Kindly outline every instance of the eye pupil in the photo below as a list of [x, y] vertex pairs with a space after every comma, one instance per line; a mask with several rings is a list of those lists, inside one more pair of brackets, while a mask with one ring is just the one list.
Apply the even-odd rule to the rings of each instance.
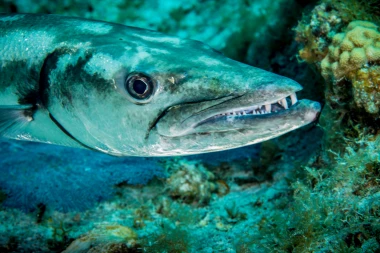
[[133, 89], [137, 94], [141, 95], [145, 93], [147, 89], [147, 85], [144, 81], [140, 80], [135, 80], [133, 84]]
[[125, 87], [126, 90], [133, 99], [138, 100], [142, 102], [148, 102], [149, 100], [152, 96], [155, 90], [155, 84], [150, 76], [140, 73], [133, 72], [128, 76], [126, 80]]

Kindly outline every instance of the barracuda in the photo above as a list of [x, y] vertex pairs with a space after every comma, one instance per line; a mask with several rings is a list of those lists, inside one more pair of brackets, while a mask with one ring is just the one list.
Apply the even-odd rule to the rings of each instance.
[[297, 100], [296, 92], [302, 89], [295, 81], [231, 60], [201, 42], [169, 36], [157, 32], [97, 21], [53, 15], [3, 14], [0, 19], [0, 135], [9, 138], [91, 149], [117, 156], [163, 156], [196, 154], [235, 148], [260, 142], [278, 136], [314, 121], [320, 110], [319, 103], [308, 100]]

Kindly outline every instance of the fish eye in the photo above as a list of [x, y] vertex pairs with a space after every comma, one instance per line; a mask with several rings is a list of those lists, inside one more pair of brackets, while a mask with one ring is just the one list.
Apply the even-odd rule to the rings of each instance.
[[154, 86], [151, 78], [148, 76], [144, 74], [138, 73], [132, 73], [127, 77], [125, 85], [125, 88], [130, 95], [134, 98], [138, 100], [145, 100], [152, 96], [154, 90]]

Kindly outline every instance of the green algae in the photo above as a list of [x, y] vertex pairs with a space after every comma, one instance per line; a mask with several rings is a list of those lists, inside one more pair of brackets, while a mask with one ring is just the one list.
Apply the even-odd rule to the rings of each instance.
[[142, 246], [143, 252], [175, 252], [182, 253], [191, 252], [190, 247], [192, 240], [189, 235], [189, 231], [180, 227], [173, 227], [169, 224], [163, 223], [162, 222], [160, 231], [152, 235], [148, 238], [145, 238], [142, 242]]
[[346, 153], [342, 155], [335, 154], [335, 159], [332, 164], [320, 158], [313, 160], [310, 167], [304, 167], [304, 175], [291, 185], [292, 195], [282, 199], [282, 201], [288, 202], [285, 207], [272, 209], [269, 216], [262, 220], [260, 224], [259, 233], [252, 237], [252, 241], [260, 243], [254, 243], [254, 248], [259, 250], [271, 248], [276, 252], [309, 252], [324, 251], [341, 252], [345, 251], [356, 252], [366, 252], [367, 247], [376, 250], [380, 250], [380, 209], [380, 189], [378, 180], [379, 140], [373, 141], [358, 138], [356, 151], [351, 148], [347, 148]]
[[345, 23], [348, 23], [354, 20], [363, 20], [378, 23], [380, 22], [380, 8], [377, 0], [344, 0], [346, 1], [338, 0], [322, 0], [321, 3], [325, 3], [331, 8], [336, 9], [340, 14], [340, 16]]

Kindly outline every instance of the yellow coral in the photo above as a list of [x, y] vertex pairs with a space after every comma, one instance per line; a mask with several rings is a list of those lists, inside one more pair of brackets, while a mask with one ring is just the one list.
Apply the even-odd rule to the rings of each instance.
[[329, 47], [328, 53], [322, 61], [320, 66], [323, 77], [334, 85], [343, 79], [345, 79], [352, 82], [352, 86], [355, 103], [360, 107], [364, 107], [368, 113], [378, 113], [380, 105], [380, 37], [379, 27], [371, 22], [363, 21], [353, 21], [347, 27], [344, 33], [339, 33], [334, 36], [332, 43]]
[[136, 245], [137, 235], [131, 228], [117, 224], [113, 225], [109, 225], [105, 224], [107, 225], [100, 226], [90, 231], [85, 235], [80, 237], [73, 241], [63, 253], [89, 252], [89, 249], [95, 246], [100, 250], [98, 251], [93, 252], [104, 252], [99, 249], [103, 249], [112, 244], [116, 244], [132, 246]]
[[340, 55], [340, 59], [339, 62], [341, 66], [347, 66], [349, 63], [350, 53], [346, 51], [344, 52]]
[[366, 54], [368, 61], [372, 61], [373, 62], [379, 59], [380, 59], [380, 44], [379, 47], [375, 47], [371, 45], [366, 48]]
[[[341, 50], [344, 51], [350, 51], [355, 47], [353, 43], [349, 40], [343, 40], [341, 44], [340, 45]], [[336, 36], [339, 35], [338, 33]]]
[[358, 27], [373, 28], [377, 29], [377, 27], [374, 23], [366, 21], [357, 20], [355, 21], [350, 22], [350, 23], [347, 27], [348, 31], [349, 30], [355, 29], [353, 28], [360, 26]]
[[331, 69], [334, 74], [335, 77], [339, 77], [340, 75], [340, 70], [338, 62], [333, 62], [331, 65]]
[[369, 45], [372, 43], [372, 39], [368, 38], [365, 36], [365, 32], [367, 32], [368, 33], [370, 29], [357, 26], [352, 30], [348, 32], [345, 39], [347, 38], [357, 47], [361, 47]]
[[360, 69], [352, 74], [351, 77], [354, 90], [354, 99], [355, 103], [359, 106], [363, 106], [367, 112], [372, 113], [378, 113], [380, 104], [380, 66], [370, 66], [372, 67]]
[[[333, 43], [335, 47], [331, 45], [329, 48], [328, 54], [325, 58], [330, 64], [325, 63], [321, 65], [322, 72], [326, 73], [328, 69], [332, 69], [332, 73], [336, 79], [342, 78], [352, 71], [362, 67], [369, 62], [380, 61], [380, 47], [379, 47], [380, 33], [376, 30], [378, 29], [376, 25], [365, 21], [354, 21], [349, 24], [345, 33], [336, 34], [333, 39]], [[335, 61], [339, 59], [339, 66], [335, 65], [334, 68], [331, 67], [332, 61]]]
[[350, 66], [342, 66], [342, 67], [347, 69], [350, 68], [359, 68], [364, 65], [367, 61], [366, 55], [364, 49], [362, 48], [354, 48], [351, 53], [350, 58], [350, 62], [353, 64]]
[[379, 38], [380, 38], [380, 34], [375, 30], [377, 29], [367, 29], [363, 31], [364, 36], [369, 39], [375, 39], [375, 40]]
[[333, 38], [333, 42], [332, 40], [334, 46], [338, 46], [343, 40], [344, 38], [344, 34], [342, 33], [338, 33], [340, 34], [336, 34]]

